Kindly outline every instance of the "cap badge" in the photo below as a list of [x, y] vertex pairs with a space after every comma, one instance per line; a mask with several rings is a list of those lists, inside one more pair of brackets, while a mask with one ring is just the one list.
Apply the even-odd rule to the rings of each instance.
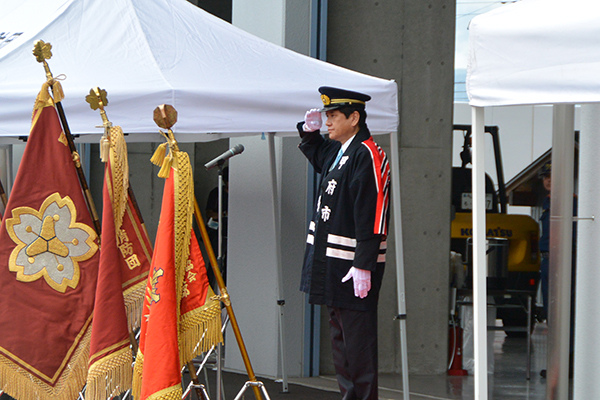
[[327, 106], [331, 104], [331, 100], [330, 97], [325, 94], [322, 94], [321, 97], [322, 103], [323, 101], [324, 106]]

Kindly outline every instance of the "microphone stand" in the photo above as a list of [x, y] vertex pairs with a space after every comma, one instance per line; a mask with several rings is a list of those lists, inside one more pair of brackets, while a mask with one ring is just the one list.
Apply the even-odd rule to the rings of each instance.
[[[218, 165], [218, 222], [218, 227], [217, 264], [220, 272], [223, 273], [223, 226], [222, 222], [223, 218], [223, 170], [224, 160], [219, 160]], [[216, 386], [217, 400], [221, 400], [222, 388], [222, 343], [218, 343], [216, 351], [217, 367]]]

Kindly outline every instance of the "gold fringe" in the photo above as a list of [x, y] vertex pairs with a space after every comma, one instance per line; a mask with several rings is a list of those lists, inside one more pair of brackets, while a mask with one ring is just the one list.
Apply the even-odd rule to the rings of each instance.
[[161, 166], [165, 157], [167, 148], [167, 143], [165, 142], [158, 146], [150, 160], [153, 164], [157, 166]]
[[89, 351], [89, 347], [91, 335], [91, 324], [88, 324], [87, 331], [85, 332], [79, 345], [75, 350], [68, 365], [55, 386], [51, 386], [37, 377], [24, 370], [10, 360], [0, 354], [0, 378], [1, 388], [7, 394], [17, 399], [56, 400], [72, 400], [77, 398], [86, 381], [88, 367]]
[[182, 397], [182, 390], [181, 385], [176, 385], [178, 386], [173, 386], [162, 390], [155, 393], [147, 397], [147, 400], [180, 400]]
[[86, 392], [85, 396], [86, 400], [104, 400], [124, 392], [131, 388], [132, 376], [132, 356], [130, 348], [126, 347], [99, 360], [90, 367], [88, 374]]
[[133, 369], [132, 386], [132, 394], [133, 398], [137, 400], [140, 399], [141, 393], [142, 380], [144, 357], [142, 351], [139, 349], [136, 356], [135, 364]]
[[189, 258], [193, 211], [193, 181], [191, 164], [187, 153], [182, 151], [174, 152], [174, 170], [176, 171], [174, 184], [175, 210], [174, 220], [175, 248], [175, 266], [177, 305], [177, 315], [180, 315], [180, 305], [185, 274], [185, 270]]
[[132, 332], [141, 327], [141, 316], [147, 280], [143, 280], [137, 284], [127, 289], [124, 293], [124, 298], [127, 316], [129, 332]]
[[114, 221], [117, 237], [120, 230], [127, 205], [127, 201], [129, 182], [129, 169], [127, 157], [127, 148], [123, 133], [120, 126], [114, 126], [110, 128], [110, 156], [112, 176], [112, 201]]
[[169, 156], [164, 158], [162, 164], [162, 166], [158, 174], [158, 177], [165, 178], [165, 179], [169, 177], [170, 172], [173, 162], [173, 157], [174, 156], [170, 155]]
[[191, 361], [198, 355], [209, 350], [212, 346], [223, 342], [221, 330], [221, 308], [219, 302], [207, 300], [207, 304], [203, 307], [189, 312], [181, 316], [179, 340], [180, 358], [182, 365], [184, 365]]

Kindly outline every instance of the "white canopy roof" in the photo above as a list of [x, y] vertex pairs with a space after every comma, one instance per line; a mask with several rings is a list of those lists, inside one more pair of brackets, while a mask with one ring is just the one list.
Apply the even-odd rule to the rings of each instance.
[[45, 78], [43, 67], [32, 56], [33, 43], [40, 39], [52, 44], [52, 58], [48, 61], [54, 76], [67, 75], [63, 85], [66, 97], [62, 102], [73, 134], [102, 133], [95, 126], [102, 124], [98, 112], [91, 109], [84, 97], [96, 86], [108, 91], [109, 104], [106, 109], [109, 119], [131, 134], [128, 140], [157, 140], [157, 127], [152, 119], [153, 108], [164, 103], [173, 105], [178, 110], [178, 121], [174, 128], [179, 141], [202, 141], [250, 133], [271, 132], [295, 135], [295, 123], [302, 119], [306, 110], [321, 105], [317, 88], [324, 85], [341, 87], [370, 94], [373, 98], [367, 105], [368, 123], [372, 133], [396, 132], [398, 121], [397, 86], [395, 82], [358, 73], [302, 55], [253, 36], [183, 0], [26, 0], [22, 1], [0, 0], [0, 136], [27, 135], [33, 102]]
[[600, 3], [596, 0], [523, 0], [512, 4], [503, 6], [474, 18], [469, 25], [469, 61], [467, 77], [467, 90], [471, 106], [486, 106], [599, 102], [600, 96]]

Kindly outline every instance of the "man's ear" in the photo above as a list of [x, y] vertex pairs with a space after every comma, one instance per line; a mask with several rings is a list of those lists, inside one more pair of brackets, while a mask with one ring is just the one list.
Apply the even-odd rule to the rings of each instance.
[[360, 115], [358, 111], [355, 111], [350, 115], [351, 121], [352, 126], [357, 126], [360, 120]]

